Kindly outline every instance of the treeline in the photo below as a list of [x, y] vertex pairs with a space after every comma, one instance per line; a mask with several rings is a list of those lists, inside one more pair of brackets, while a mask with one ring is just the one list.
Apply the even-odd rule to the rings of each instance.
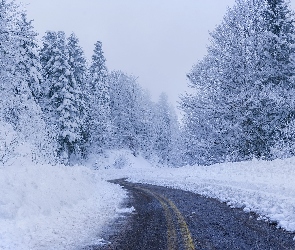
[[191, 87], [195, 90], [194, 94], [182, 96], [181, 106], [184, 112], [184, 129], [183, 133], [185, 140], [184, 161], [191, 164], [210, 164], [218, 162], [249, 160], [253, 158], [270, 160], [275, 158], [293, 156], [295, 152], [294, 140], [295, 136], [295, 61], [295, 42], [294, 13], [291, 9], [287, 0], [236, 0], [235, 6], [228, 10], [222, 22], [211, 34], [211, 42], [206, 56], [196, 64], [188, 75]]
[[31, 22], [27, 19], [26, 15], [14, 1], [3, 0], [0, 4], [0, 89], [1, 94], [0, 105], [0, 119], [12, 125], [26, 140], [30, 140], [35, 146], [37, 154], [68, 165], [87, 158], [89, 154], [102, 152], [108, 149], [131, 149], [134, 155], [140, 154], [149, 159], [153, 159], [166, 164], [177, 164], [179, 151], [177, 148], [179, 136], [179, 126], [176, 115], [165, 94], [161, 95], [157, 103], [152, 102], [148, 93], [139, 86], [135, 77], [119, 71], [109, 72], [107, 68], [101, 42], [95, 44], [91, 62], [87, 62], [83, 51], [79, 44], [78, 38], [73, 34], [67, 37], [64, 32], [47, 31], [42, 40], [42, 47], [38, 46], [36, 33]]
[[41, 48], [37, 42], [37, 35], [30, 21], [14, 1], [3, 0], [0, 4], [0, 121], [11, 124], [25, 140], [31, 141], [35, 145], [34, 159], [45, 157], [49, 160], [61, 162], [68, 165], [86, 159], [91, 154], [101, 153], [110, 149], [129, 149], [136, 155], [141, 154], [146, 158], [165, 164], [173, 165], [198, 164], [207, 165], [220, 162], [250, 160], [254, 158], [270, 160], [280, 157], [289, 157], [295, 155], [295, 37], [294, 14], [286, 0], [237, 0], [234, 6], [228, 10], [222, 22], [211, 34], [211, 42], [206, 56], [196, 64], [188, 75], [194, 93], [182, 95], [180, 106], [184, 113], [182, 126], [180, 129], [175, 112], [169, 104], [165, 94], [161, 95], [158, 102], [153, 102], [147, 92], [140, 87], [136, 77], [119, 71], [108, 72], [101, 42], [95, 44], [91, 62], [87, 61], [78, 39], [73, 33], [67, 38], [64, 32], [47, 31], [43, 38]]

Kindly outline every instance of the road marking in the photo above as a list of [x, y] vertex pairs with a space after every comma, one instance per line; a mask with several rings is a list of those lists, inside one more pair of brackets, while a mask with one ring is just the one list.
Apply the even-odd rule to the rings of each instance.
[[173, 202], [167, 198], [161, 195], [155, 193], [147, 189], [136, 187], [139, 190], [141, 190], [151, 195], [157, 199], [160, 203], [165, 211], [165, 215], [167, 223], [168, 248], [168, 250], [177, 250], [176, 234], [171, 213], [169, 207], [172, 209], [176, 216], [181, 232], [185, 247], [186, 250], [195, 250], [195, 249], [192, 237], [184, 217], [183, 216], [179, 210]]
[[180, 226], [183, 239], [185, 243], [186, 249], [189, 250], [195, 250], [194, 243], [190, 232], [186, 222], [183, 216], [179, 210], [176, 206], [172, 201], [167, 199], [167, 201], [171, 207], [174, 211], [177, 216], [178, 222]]
[[164, 200], [154, 193], [147, 189], [137, 187], [135, 188], [149, 194], [159, 201], [164, 210], [165, 216], [167, 223], [167, 242], [168, 250], [177, 250], [177, 243], [176, 239], [177, 239], [176, 231], [174, 226], [173, 219], [171, 212], [168, 205]]

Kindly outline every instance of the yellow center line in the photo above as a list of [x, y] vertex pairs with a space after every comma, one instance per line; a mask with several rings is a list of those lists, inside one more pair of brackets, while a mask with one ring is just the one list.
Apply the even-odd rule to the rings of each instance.
[[[179, 210], [173, 202], [167, 198], [158, 194], [156, 194], [147, 189], [140, 188], [136, 188], [150, 194], [156, 198], [161, 204], [164, 209], [167, 222], [168, 226], [168, 250], [172, 250], [177, 249], [176, 244], [176, 234], [175, 230], [171, 213], [169, 209], [169, 205], [173, 211], [176, 215], [177, 219], [181, 232], [185, 247], [186, 250], [195, 250], [195, 248], [193, 240], [185, 219]], [[170, 236], [172, 235], [173, 237]]]
[[169, 204], [174, 211], [177, 216], [178, 222], [179, 223], [183, 239], [187, 250], [195, 250], [195, 248], [193, 240], [185, 219], [179, 210], [174, 203], [170, 200], [163, 197]]
[[156, 198], [160, 203], [164, 210], [165, 216], [167, 223], [167, 240], [168, 250], [177, 250], [176, 232], [173, 221], [172, 215], [170, 211], [169, 206], [159, 197], [155, 194], [149, 190], [137, 187], [137, 189], [149, 194]]

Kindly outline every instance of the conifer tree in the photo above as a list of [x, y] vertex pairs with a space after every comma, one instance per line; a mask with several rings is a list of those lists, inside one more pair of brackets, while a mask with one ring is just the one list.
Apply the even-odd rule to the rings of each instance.
[[34, 30], [32, 25], [32, 21], [28, 21], [26, 13], [21, 13], [19, 20], [17, 22], [18, 31], [20, 35], [18, 39], [18, 45], [20, 49], [19, 54], [20, 52], [20, 61], [17, 66], [16, 69], [17, 72], [24, 77], [24, 79], [28, 84], [31, 90], [32, 94], [36, 100], [40, 97], [40, 85], [42, 81], [42, 76], [41, 72], [42, 72], [39, 54], [38, 51], [39, 47], [37, 43], [37, 34]]
[[27, 21], [26, 15], [14, 1], [1, 1], [0, 6], [1, 10], [0, 21], [1, 28], [0, 41], [0, 62], [1, 66], [0, 71], [0, 89], [1, 95], [0, 106], [0, 118], [11, 124], [18, 133], [18, 136], [34, 145], [34, 159], [46, 158], [48, 160], [53, 160], [53, 146], [45, 123], [43, 119], [43, 115], [41, 109], [36, 101], [39, 96], [40, 83], [42, 79], [40, 72], [40, 63], [38, 55], [38, 48], [36, 40], [36, 34], [33, 29], [31, 21]]
[[136, 111], [138, 107], [136, 103], [137, 97], [139, 93], [139, 88], [136, 82], [136, 78], [132, 76], [127, 75], [120, 71], [111, 72], [109, 79], [110, 85], [111, 114], [113, 126], [114, 126], [114, 138], [116, 146], [120, 148], [126, 148], [130, 149], [135, 156], [137, 154], [139, 147], [138, 139], [137, 135], [138, 131], [137, 130]]
[[102, 50], [102, 44], [99, 40], [95, 45], [94, 53], [92, 57], [92, 60], [89, 71], [88, 89], [89, 107], [89, 115], [88, 124], [89, 122], [90, 143], [93, 148], [97, 148], [99, 151], [109, 146], [111, 133], [110, 112], [110, 99], [109, 92], [108, 71], [105, 63], [106, 61], [104, 54]]
[[57, 130], [56, 139], [59, 146], [58, 155], [63, 163], [70, 164], [70, 158], [80, 153], [79, 144], [81, 136], [80, 130], [81, 124], [79, 110], [80, 106], [79, 97], [80, 92], [75, 79], [72, 68], [70, 67], [69, 60], [69, 53], [67, 49], [66, 40], [64, 32], [54, 32], [48, 31], [43, 39], [43, 47], [41, 51], [41, 61], [43, 68], [44, 79], [43, 88], [44, 97], [43, 100], [43, 109], [47, 115], [49, 123]]
[[168, 98], [166, 94], [162, 93], [159, 98], [159, 100], [156, 106], [156, 117], [155, 121], [156, 127], [155, 134], [156, 132], [155, 145], [156, 154], [157, 153], [161, 163], [168, 164], [170, 165], [177, 157], [173, 156], [173, 154], [176, 154], [176, 150], [172, 150], [177, 147], [177, 142], [179, 138], [177, 136], [179, 127], [178, 126], [177, 117], [172, 107], [168, 102]]
[[87, 121], [87, 107], [86, 103], [88, 102], [87, 89], [87, 64], [83, 50], [79, 44], [79, 40], [73, 32], [67, 39], [67, 48], [69, 55], [69, 65], [72, 72], [73, 80], [75, 82], [76, 94], [76, 104], [78, 108], [78, 114], [80, 122], [79, 124], [80, 128], [79, 128], [81, 136], [78, 143], [81, 156], [85, 158], [87, 154], [87, 149], [88, 133], [86, 125]]

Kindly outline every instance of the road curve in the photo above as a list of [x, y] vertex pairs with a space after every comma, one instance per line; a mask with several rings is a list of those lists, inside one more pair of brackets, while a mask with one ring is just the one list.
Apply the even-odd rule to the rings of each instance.
[[229, 249], [262, 250], [295, 250], [295, 241], [293, 241], [294, 234], [288, 233], [281, 229], [277, 229], [275, 224], [257, 220], [257, 215], [253, 213], [246, 213], [240, 209], [231, 209], [225, 204], [214, 199], [206, 198], [190, 192], [151, 185], [130, 183], [123, 179], [112, 181], [112, 182], [120, 185], [128, 191], [130, 199], [126, 205], [135, 207], [135, 212], [130, 215], [127, 220], [115, 222], [113, 226], [115, 230], [110, 233], [106, 234], [109, 243], [102, 246], [90, 246], [84, 249], [91, 250], [104, 250], [108, 249], [129, 250], [151, 250], [155, 249], [166, 250], [208, 250], [212, 249], [221, 250]]

